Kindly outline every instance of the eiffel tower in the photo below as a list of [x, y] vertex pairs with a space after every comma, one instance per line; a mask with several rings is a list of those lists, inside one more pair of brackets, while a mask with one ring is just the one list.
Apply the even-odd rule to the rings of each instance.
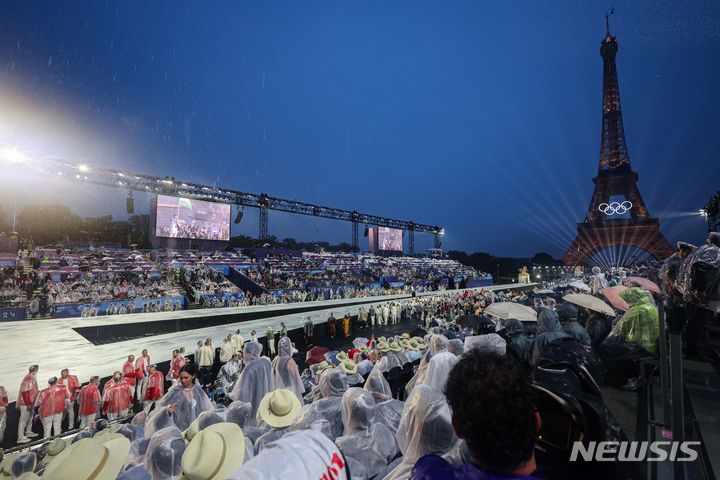
[[672, 249], [660, 230], [658, 220], [651, 217], [637, 187], [638, 174], [631, 169], [624, 132], [620, 102], [619, 85], [615, 59], [618, 49], [617, 39], [610, 34], [609, 21], [606, 15], [607, 33], [601, 43], [600, 52], [603, 62], [603, 82], [602, 123], [600, 157], [598, 174], [593, 180], [595, 187], [584, 222], [577, 225], [577, 236], [564, 257], [565, 265], [576, 265], [589, 264], [594, 254], [602, 249], [621, 247], [633, 247], [643, 249], [659, 260], [672, 254]]

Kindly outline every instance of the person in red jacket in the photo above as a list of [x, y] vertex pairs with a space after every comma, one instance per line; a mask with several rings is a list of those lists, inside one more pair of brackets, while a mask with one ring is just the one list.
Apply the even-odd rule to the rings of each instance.
[[135, 362], [136, 382], [135, 397], [139, 401], [143, 401], [145, 394], [145, 390], [147, 386], [148, 368], [151, 363], [150, 358], [146, 349], [145, 348]]
[[124, 381], [131, 387], [134, 387], [135, 385], [136, 372], [134, 362], [135, 364], [135, 359], [134, 355], [129, 355], [127, 361], [123, 365], [122, 372]]
[[32, 426], [33, 412], [39, 389], [38, 386], [36, 376], [39, 368], [38, 365], [34, 365], [29, 368], [29, 373], [25, 375], [22, 381], [16, 405], [20, 412], [20, 418], [18, 426], [18, 438], [17, 443], [28, 443], [31, 438], [38, 436], [37, 433], [32, 432]]
[[143, 411], [149, 412], [155, 401], [160, 399], [164, 394], [164, 375], [157, 369], [155, 365], [150, 365], [148, 368], [147, 386], [145, 391], [145, 395], [143, 403]]
[[68, 430], [74, 429], [75, 423], [75, 403], [77, 395], [80, 390], [80, 383], [77, 376], [69, 374], [68, 368], [61, 370], [61, 375], [57, 383], [64, 386], [67, 390], [69, 395], [66, 407], [66, 411], [68, 418]]
[[80, 423], [80, 429], [85, 428], [94, 422], [99, 412], [100, 400], [100, 393], [98, 388], [99, 382], [99, 376], [94, 376], [90, 378], [90, 383], [82, 388], [78, 395], [78, 400]]
[[170, 369], [168, 373], [167, 379], [171, 382], [173, 386], [177, 384], [180, 372], [180, 370], [186, 362], [186, 359], [184, 353], [177, 349], [172, 351], [172, 357], [170, 365]]
[[6, 412], [9, 401], [7, 392], [4, 386], [0, 385], [0, 444], [2, 444], [4, 438], [4, 434], [6, 425]]
[[69, 397], [69, 393], [64, 385], [59, 385], [57, 377], [51, 377], [48, 381], [49, 386], [38, 395], [36, 403], [39, 408], [39, 414], [42, 422], [44, 433], [43, 439], [47, 439], [54, 435], [59, 435], [61, 427], [62, 417], [66, 409], [66, 401]]
[[108, 420], [113, 420], [125, 417], [129, 412], [133, 404], [133, 395], [131, 387], [123, 378], [120, 372], [116, 371], [111, 381], [105, 384], [105, 388], [102, 394], [102, 409], [107, 415]]

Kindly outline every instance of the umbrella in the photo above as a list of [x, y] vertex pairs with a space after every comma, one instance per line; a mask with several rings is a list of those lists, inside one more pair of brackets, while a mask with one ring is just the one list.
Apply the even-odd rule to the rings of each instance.
[[584, 283], [579, 281], [574, 281], [576, 282], [570, 282], [568, 285], [576, 289], [586, 291], [590, 293], [591, 289], [588, 285]]
[[610, 316], [616, 316], [615, 311], [609, 305], [599, 298], [586, 294], [568, 294], [563, 297], [563, 300], [588, 309]]
[[657, 293], [661, 293], [659, 286], [652, 281], [646, 278], [640, 277], [628, 277], [623, 279], [622, 283], [626, 285], [633, 283], [638, 284], [642, 288], [650, 292]]
[[306, 364], [310, 365], [319, 363], [325, 360], [325, 354], [330, 350], [325, 347], [315, 346], [306, 352]]
[[519, 320], [534, 321], [537, 319], [537, 314], [533, 308], [513, 302], [499, 302], [492, 304], [485, 309], [484, 313], [491, 316], [502, 319], [507, 319], [514, 318]]
[[604, 288], [601, 292], [614, 308], [624, 311], [628, 311], [631, 307], [619, 295], [622, 291], [626, 290], [628, 287], [622, 285], [618, 285], [613, 287]]
[[484, 316], [479, 316], [471, 314], [467, 314], [460, 317], [456, 320], [456, 323], [461, 326], [475, 331], [479, 331], [481, 325], [488, 325], [494, 327], [493, 321]]

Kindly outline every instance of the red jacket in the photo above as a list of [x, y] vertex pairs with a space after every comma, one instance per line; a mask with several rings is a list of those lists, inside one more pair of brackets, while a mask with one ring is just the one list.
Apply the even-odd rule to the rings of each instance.
[[93, 384], [88, 384], [81, 389], [78, 395], [79, 411], [79, 415], [90, 415], [98, 413], [98, 405], [100, 402], [100, 393], [98, 387]]
[[40, 417], [46, 417], [65, 412], [65, 400], [70, 397], [67, 389], [62, 385], [55, 384], [50, 386], [42, 391], [38, 397], [39, 413]]
[[7, 407], [9, 401], [7, 392], [4, 386], [0, 385], [0, 407]]
[[164, 394], [164, 377], [161, 371], [156, 370], [154, 374], [150, 375], [147, 386], [144, 401], [154, 401], [160, 399]]
[[126, 410], [133, 404], [132, 395], [132, 391], [129, 384], [124, 381], [116, 382], [113, 381], [103, 392], [102, 399], [103, 404], [102, 406], [104, 413], [118, 413]]
[[[68, 375], [67, 382], [67, 389], [69, 393], [70, 397], [69, 397], [71, 401], [74, 401], [78, 392], [79, 394], [80, 388], [80, 383], [76, 375]], [[65, 379], [59, 377], [57, 381], [57, 385], [65, 385]]]
[[25, 375], [22, 381], [18, 398], [17, 403], [18, 406], [23, 406], [30, 407], [34, 406], [37, 399], [39, 389], [35, 375], [29, 373]]
[[132, 363], [127, 360], [123, 365], [123, 371], [124, 379], [127, 384], [131, 386], [135, 386], [135, 378], [137, 378], [137, 374], [135, 369]]

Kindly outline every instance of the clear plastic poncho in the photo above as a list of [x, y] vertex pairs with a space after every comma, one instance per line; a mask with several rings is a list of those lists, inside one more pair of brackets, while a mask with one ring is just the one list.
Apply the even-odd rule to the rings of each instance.
[[[145, 425], [145, 437], [151, 437], [156, 431], [172, 425], [167, 420], [172, 421], [176, 427], [182, 431], [186, 430], [195, 419], [203, 412], [213, 410], [212, 402], [197, 381], [190, 389], [184, 389], [178, 384], [170, 388], [162, 398], [156, 402], [156, 407], [149, 415]], [[168, 415], [167, 407], [175, 403], [176, 409], [172, 415]]]
[[378, 363], [377, 361], [377, 365], [383, 373], [388, 372], [392, 369], [396, 367], [402, 367], [400, 360], [397, 355], [393, 352], [383, 352], [382, 357]]
[[373, 369], [368, 376], [364, 386], [364, 389], [372, 395], [376, 403], [380, 403], [392, 399], [392, 393], [391, 388], [387, 380], [382, 374], [382, 372], [377, 368], [373, 368]]
[[345, 470], [345, 461], [338, 447], [324, 435], [311, 430], [286, 433], [280, 440], [268, 445], [258, 456], [246, 463], [236, 472], [230, 476], [228, 480], [304, 479], [314, 479], [331, 478], [335, 480], [349, 480]]
[[267, 432], [262, 435], [255, 441], [254, 448], [254, 454], [257, 455], [264, 449], [273, 442], [278, 440], [284, 436], [285, 434], [290, 432], [289, 427], [284, 428], [272, 428]]
[[392, 398], [392, 392], [389, 384], [378, 368], [373, 368], [366, 381], [364, 387], [372, 396], [376, 403], [376, 414], [377, 420], [385, 425], [394, 433], [397, 431], [401, 416], [404, 406], [404, 402]]
[[348, 460], [352, 459], [364, 466], [364, 475], [357, 475], [351, 471], [352, 479], [359, 479], [371, 478], [384, 470], [397, 453], [397, 447], [394, 435], [386, 426], [376, 420], [376, 406], [372, 395], [363, 389], [357, 387], [348, 389], [342, 397], [342, 417], [344, 429], [344, 435], [336, 439], [336, 443]]
[[417, 370], [414, 375], [407, 384], [405, 388], [406, 394], [408, 397], [415, 385], [424, 383], [427, 372], [428, 365], [432, 355], [430, 348], [423, 353], [421, 360]]
[[[258, 432], [259, 429], [252, 427], [246, 427], [247, 420], [252, 412], [252, 405], [248, 402], [238, 401], [234, 401], [227, 407], [226, 416], [226, 421], [228, 422], [237, 424], [242, 429], [245, 436], [245, 453], [244, 462], [245, 462], [254, 457], [254, 443], [255, 439], [259, 438], [262, 434]], [[249, 436], [256, 432], [257, 434], [252, 437]]]
[[443, 394], [433, 388], [426, 385], [417, 385], [406, 402], [396, 436], [399, 447], [403, 455], [402, 462], [384, 479], [389, 480], [401, 480], [408, 479], [415, 464], [421, 457], [432, 454], [439, 455], [445, 454], [457, 444], [458, 440], [453, 429], [451, 411]]
[[185, 441], [181, 432], [176, 427], [168, 427], [155, 432], [149, 440], [143, 463], [145, 468], [153, 480], [168, 480], [177, 479], [182, 473], [181, 461], [186, 445]]
[[449, 374], [452, 369], [458, 362], [458, 357], [454, 354], [447, 351], [441, 351], [432, 357], [429, 362], [426, 375], [423, 383], [435, 388], [440, 391], [444, 391], [445, 386]]
[[342, 370], [333, 368], [325, 371], [320, 379], [319, 389], [323, 398], [303, 407], [298, 416], [290, 427], [292, 431], [310, 428], [322, 432], [333, 441], [343, 433], [341, 406], [341, 397], [347, 389], [346, 375]]
[[569, 337], [562, 329], [557, 313], [549, 309], [542, 309], [537, 316], [536, 336], [532, 354], [531, 363], [535, 364], [543, 347], [549, 343], [560, 338]]
[[674, 283], [675, 288], [683, 295], [684, 300], [716, 312], [720, 311], [720, 248], [712, 243], [702, 245], [687, 257], [680, 267]]
[[608, 337], [617, 341], [632, 342], [637, 344], [652, 354], [657, 354], [657, 342], [659, 335], [659, 320], [657, 307], [653, 303], [648, 293], [639, 288], [629, 288], [619, 294], [631, 307], [616, 323]]
[[257, 410], [262, 399], [266, 393], [272, 391], [271, 365], [265, 358], [255, 358], [247, 363], [229, 395], [233, 401], [242, 401], [249, 402], [252, 406], [251, 414], [247, 421], [247, 426], [256, 426], [256, 420]]
[[233, 360], [231, 359], [224, 365], [220, 369], [217, 378], [219, 379], [224, 390], [227, 392], [231, 389], [233, 385], [238, 378], [241, 371], [241, 364], [239, 360]]
[[467, 350], [476, 349], [488, 353], [492, 353], [503, 356], [506, 354], [507, 343], [506, 340], [496, 333], [491, 333], [482, 335], [469, 336], [465, 338], [465, 346]]
[[430, 338], [429, 350], [433, 356], [448, 349], [449, 342], [448, 338], [443, 335], [433, 334]]
[[462, 340], [458, 339], [453, 339], [448, 341], [448, 351], [452, 353], [457, 356], [462, 355], [465, 351], [465, 346]]
[[289, 337], [282, 337], [278, 343], [278, 355], [272, 360], [272, 381], [273, 389], [287, 389], [295, 393], [298, 397], [302, 405], [302, 401], [305, 391], [299, 371], [296, 363], [292, 357], [292, 344]]

